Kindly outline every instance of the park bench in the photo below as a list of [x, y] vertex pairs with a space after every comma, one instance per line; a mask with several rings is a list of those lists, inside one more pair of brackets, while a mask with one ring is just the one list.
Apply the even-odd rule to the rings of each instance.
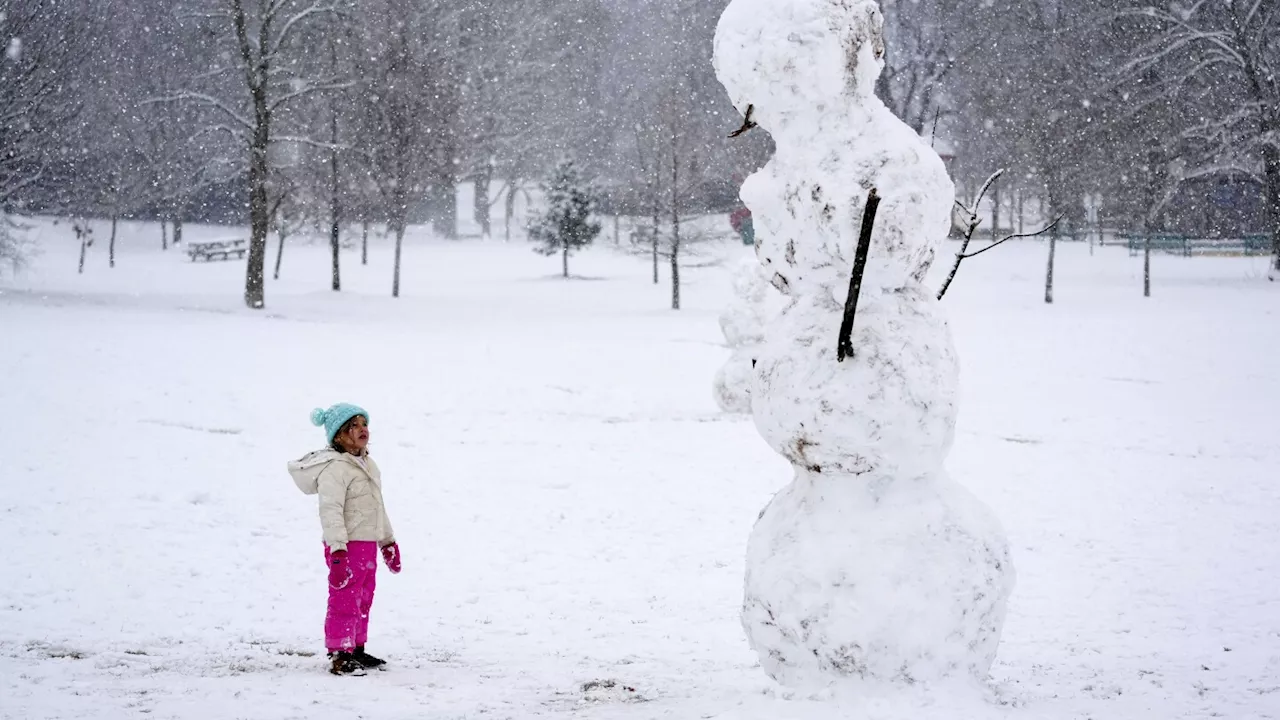
[[1173, 233], [1153, 232], [1151, 233], [1127, 233], [1122, 235], [1131, 256], [1142, 255], [1149, 241], [1151, 251], [1190, 257], [1196, 255], [1263, 255], [1271, 253], [1271, 238], [1264, 234], [1254, 234], [1231, 238], [1213, 238]]
[[200, 242], [189, 242], [187, 246], [187, 252], [193, 262], [199, 259], [210, 261], [215, 259], [226, 260], [232, 257], [243, 258], [247, 251], [246, 241], [238, 238]]

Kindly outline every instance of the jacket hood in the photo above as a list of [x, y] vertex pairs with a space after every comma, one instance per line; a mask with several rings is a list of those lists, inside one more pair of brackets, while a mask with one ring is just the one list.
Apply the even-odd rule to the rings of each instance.
[[289, 473], [300, 490], [305, 494], [313, 495], [318, 493], [318, 480], [320, 474], [328, 464], [342, 458], [343, 454], [331, 448], [326, 448], [310, 452], [298, 460], [290, 461], [287, 466]]

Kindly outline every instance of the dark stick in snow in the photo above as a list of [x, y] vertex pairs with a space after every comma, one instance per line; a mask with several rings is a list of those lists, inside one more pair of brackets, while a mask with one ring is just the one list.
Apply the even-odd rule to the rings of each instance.
[[758, 125], [752, 120], [752, 116], [754, 108], [754, 104], [749, 104], [745, 113], [742, 126], [727, 136], [730, 138], [736, 138], [744, 134]]
[[862, 280], [865, 272], [871, 237], [880, 199], [875, 188], [872, 188], [869, 193], [862, 220], [861, 230], [854, 263], [848, 295], [845, 303], [844, 316], [838, 338], [837, 356], [838, 362], [843, 362], [846, 357], [853, 357], [854, 351], [851, 341], [851, 334], [853, 329]]

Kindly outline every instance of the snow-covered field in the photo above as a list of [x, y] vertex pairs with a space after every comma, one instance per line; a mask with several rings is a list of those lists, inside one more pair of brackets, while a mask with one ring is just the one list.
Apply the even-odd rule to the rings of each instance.
[[[116, 269], [107, 269], [103, 226], [82, 276], [68, 223], [35, 223], [40, 253], [26, 272], [0, 280], [0, 451], [0, 718], [745, 718], [891, 717], [898, 703], [837, 705], [777, 692], [760, 670], [738, 623], [746, 538], [758, 512], [791, 472], [743, 418], [718, 412], [710, 381], [727, 355], [715, 317], [731, 295], [727, 266], [687, 271], [683, 311], [670, 312], [668, 285], [652, 286], [648, 264], [604, 246], [573, 258], [574, 281], [522, 243], [440, 243], [415, 234], [405, 246], [404, 298], [389, 298], [391, 246], [378, 239], [364, 268], [356, 250], [344, 253], [344, 293], [329, 292], [326, 247], [287, 246], [281, 281], [269, 281], [265, 313], [242, 309], [243, 262], [189, 263], [180, 249], [161, 253], [157, 227], [123, 224]], [[1045, 245], [1027, 241], [966, 262], [946, 300], [964, 370], [960, 435], [947, 467], [1000, 515], [1012, 543], [1019, 578], [993, 677], [991, 714], [1016, 718], [1280, 718], [1280, 284], [1265, 281], [1266, 259], [1155, 257], [1153, 298], [1141, 297], [1141, 262], [1121, 249], [1060, 245], [1055, 305], [1042, 303]], [[369, 649], [393, 661], [391, 670], [359, 679], [325, 674], [321, 643], [325, 579], [314, 500], [297, 492], [283, 465], [321, 442], [307, 411], [343, 399], [366, 406], [406, 571], [381, 575]], [[914, 717], [972, 717], [942, 700]], [[223, 229], [192, 227], [188, 239], [227, 234]]]

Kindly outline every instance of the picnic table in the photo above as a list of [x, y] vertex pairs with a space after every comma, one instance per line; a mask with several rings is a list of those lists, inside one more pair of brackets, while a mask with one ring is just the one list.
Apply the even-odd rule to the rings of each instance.
[[193, 262], [199, 259], [210, 261], [216, 259], [225, 260], [230, 259], [233, 255], [238, 258], [243, 258], [247, 251], [247, 242], [241, 238], [228, 238], [217, 240], [198, 242], [188, 242], [187, 247], [187, 252]]

